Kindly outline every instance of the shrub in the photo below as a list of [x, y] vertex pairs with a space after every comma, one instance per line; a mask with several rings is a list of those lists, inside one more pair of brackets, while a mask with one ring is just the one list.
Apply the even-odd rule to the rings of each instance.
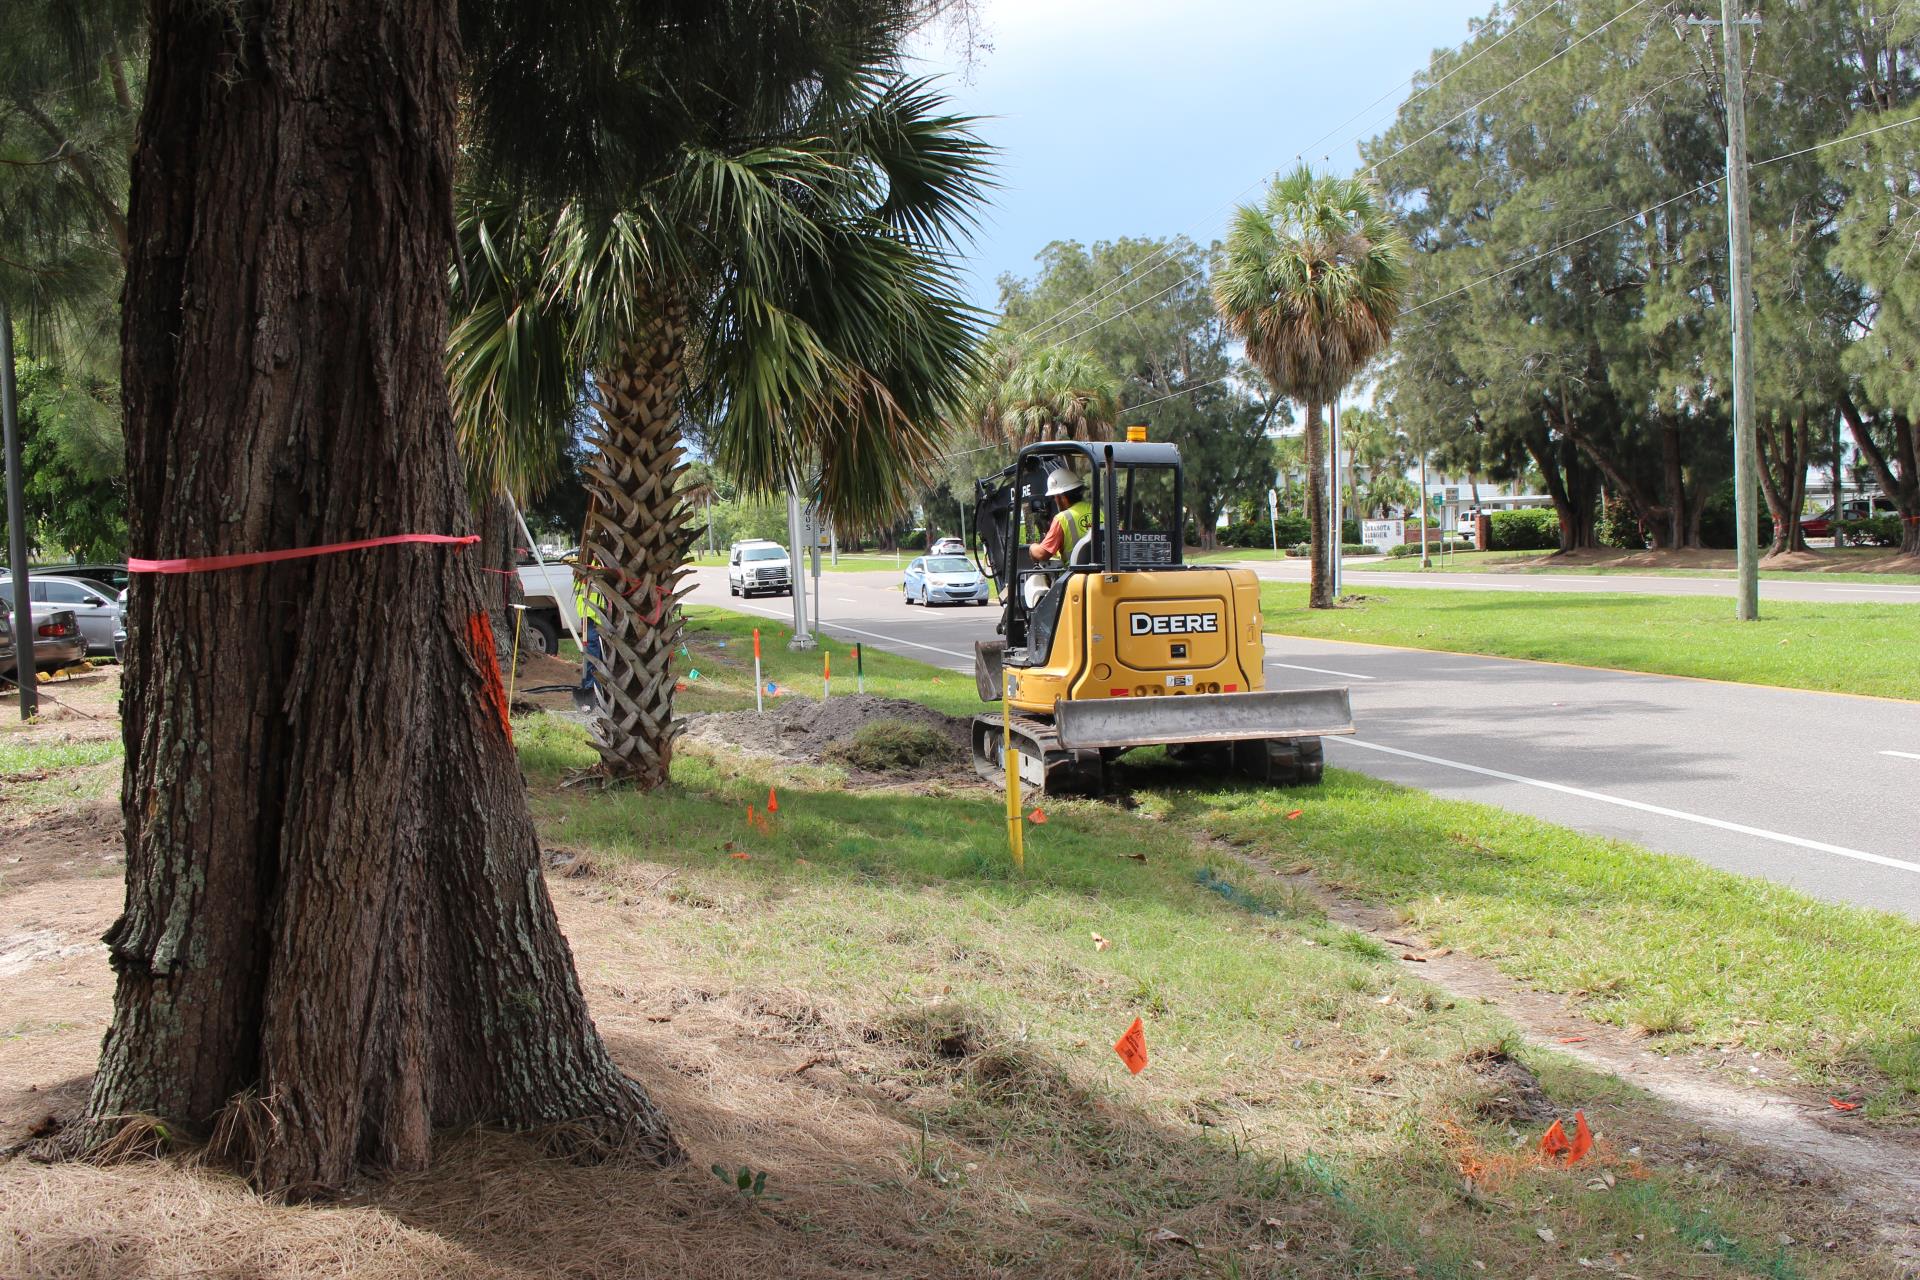
[[958, 751], [945, 736], [930, 728], [898, 720], [882, 719], [867, 723], [830, 752], [833, 758], [872, 773], [904, 772], [956, 758]]
[[[1342, 556], [1361, 556], [1378, 554], [1378, 548], [1370, 544], [1350, 542], [1342, 544]], [[1311, 554], [1311, 542], [1300, 542], [1286, 549], [1286, 556], [1293, 558], [1304, 558]]]
[[[1700, 537], [1702, 545], [1709, 548], [1730, 549], [1737, 545], [1736, 532], [1734, 483], [1728, 478], [1706, 498], [1700, 522]], [[1760, 500], [1758, 539], [1763, 550], [1773, 540], [1773, 523], [1762, 496]]]
[[[1470, 551], [1472, 546], [1471, 542], [1457, 539], [1443, 539], [1433, 535], [1427, 542], [1427, 550], [1430, 555], [1437, 555], [1447, 551], [1456, 552]], [[1395, 545], [1390, 551], [1389, 556], [1397, 558], [1419, 555], [1422, 548], [1418, 541]]]
[[1557, 514], [1550, 508], [1533, 508], [1494, 512], [1490, 514], [1489, 550], [1556, 550], [1560, 544], [1560, 528]]
[[1595, 526], [1596, 542], [1605, 547], [1628, 550], [1645, 550], [1648, 544], [1630, 505], [1621, 497], [1610, 493], [1601, 505]]
[[1285, 547], [1307, 539], [1309, 535], [1308, 522], [1303, 514], [1283, 511], [1271, 527], [1263, 511], [1258, 517], [1233, 522], [1217, 531], [1216, 540], [1219, 545], [1230, 547], [1271, 547], [1276, 525], [1281, 547]]
[[1839, 535], [1847, 544], [1891, 547], [1900, 545], [1901, 539], [1900, 517], [1896, 515], [1886, 515], [1838, 522]]

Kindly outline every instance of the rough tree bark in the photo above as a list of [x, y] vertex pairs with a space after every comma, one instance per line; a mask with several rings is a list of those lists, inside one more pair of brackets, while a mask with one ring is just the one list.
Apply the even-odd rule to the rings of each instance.
[[687, 468], [679, 426], [688, 317], [683, 303], [668, 300], [641, 310], [653, 318], [597, 376], [596, 454], [586, 468], [591, 499], [584, 549], [588, 575], [603, 600], [602, 659], [595, 666], [598, 712], [594, 722], [603, 778], [651, 789], [667, 781], [675, 741], [684, 726], [673, 718], [674, 675], [671, 664], [683, 630], [679, 601], [695, 535], [690, 508], [679, 488]]
[[1335, 540], [1330, 548], [1329, 540], [1330, 508], [1325, 461], [1325, 449], [1320, 400], [1309, 398], [1305, 404], [1305, 464], [1308, 477], [1307, 490], [1307, 507], [1310, 532], [1310, 608], [1333, 608], [1332, 586], [1327, 556], [1339, 554], [1338, 531], [1333, 532]]
[[1773, 538], [1769, 555], [1808, 550], [1799, 520], [1805, 499], [1805, 482], [1809, 445], [1808, 414], [1803, 406], [1796, 415], [1778, 414], [1763, 416], [1755, 431], [1757, 470], [1773, 524]]
[[[614, 1066], [590, 1020], [548, 893], [508, 731], [477, 559], [470, 548], [410, 544], [222, 571], [135, 578], [124, 712], [127, 890], [124, 911], [107, 935], [117, 991], [85, 1121], [69, 1130], [68, 1150], [97, 1149], [139, 1116], [204, 1134], [263, 1189], [296, 1196], [323, 1194], [364, 1171], [422, 1168], [436, 1127], [481, 1123], [564, 1133], [583, 1155], [616, 1147], [671, 1162], [681, 1153], [646, 1094]], [[132, 551], [142, 557], [205, 556], [325, 544], [404, 531], [461, 532], [470, 524], [443, 373], [459, 47], [452, 0], [270, 0], [239, 7], [159, 0], [132, 183], [123, 365]]]

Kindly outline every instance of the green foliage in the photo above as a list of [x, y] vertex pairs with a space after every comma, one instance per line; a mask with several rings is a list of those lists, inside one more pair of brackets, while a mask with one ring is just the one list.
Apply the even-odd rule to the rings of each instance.
[[[1447, 552], [1456, 553], [1473, 550], [1472, 542], [1435, 536], [1429, 539], [1424, 550], [1430, 555], [1438, 555]], [[1422, 544], [1417, 542], [1397, 544], [1389, 550], [1389, 557], [1402, 558], [1421, 555], [1423, 549]]]
[[780, 1200], [780, 1196], [766, 1194], [767, 1170], [755, 1171], [748, 1166], [742, 1165], [731, 1175], [720, 1163], [714, 1163], [709, 1169], [721, 1182], [750, 1200], [772, 1202]]
[[1559, 548], [1560, 528], [1557, 515], [1553, 510], [1544, 508], [1493, 511], [1489, 516], [1489, 550], [1551, 550]]
[[1228, 378], [1243, 368], [1234, 357], [1229, 334], [1207, 300], [1208, 255], [1190, 240], [1178, 236], [1171, 240], [1124, 238], [1087, 245], [1054, 241], [1039, 254], [1040, 270], [1031, 280], [1005, 276], [1000, 281], [1005, 333], [1027, 351], [1079, 352], [1118, 379], [1114, 423], [1148, 425], [1150, 438], [1175, 444], [1182, 450], [1191, 538], [1205, 544], [1225, 512], [1260, 497], [1273, 480], [1274, 458], [1270, 435], [1289, 421], [1283, 403], [1256, 401]]
[[1902, 536], [1901, 517], [1888, 515], [1838, 522], [1839, 535], [1849, 544], [1888, 547], [1900, 546]]
[[[117, 385], [89, 379], [78, 385], [69, 367], [42, 361], [27, 361], [18, 366], [18, 398], [24, 496], [32, 554], [42, 559], [115, 560], [125, 555], [127, 539], [126, 499], [121, 479], [123, 465], [117, 415]], [[0, 542], [5, 536], [5, 493], [0, 490]]]
[[[1425, 77], [1431, 88], [1408, 99], [1393, 127], [1363, 149], [1412, 235], [1419, 321], [1400, 332], [1385, 379], [1386, 403], [1420, 431], [1441, 466], [1509, 481], [1535, 470], [1569, 496], [1582, 544], [1678, 546], [1713, 540], [1694, 517], [1731, 471], [1726, 217], [1718, 195], [1724, 166], [1720, 50], [1650, 10], [1635, 16], [1604, 0], [1563, 0], [1546, 21], [1511, 10], [1477, 24], [1463, 47], [1437, 52]], [[1758, 428], [1778, 441], [1800, 415], [1827, 422], [1849, 389], [1895, 472], [1903, 469], [1891, 408], [1913, 412], [1920, 290], [1907, 270], [1918, 208], [1905, 195], [1920, 156], [1920, 129], [1896, 129], [1816, 152], [1828, 142], [1911, 117], [1920, 106], [1920, 80], [1913, 72], [1920, 18], [1899, 0], [1849, 0], [1839, 5], [1780, 5], [1748, 51]], [[1595, 518], [1602, 478], [1627, 511]], [[1884, 486], [1920, 503], [1914, 481], [1892, 478]], [[1775, 480], [1785, 488], [1795, 464], [1780, 461]], [[1524, 72], [1525, 91], [1505, 91]]]

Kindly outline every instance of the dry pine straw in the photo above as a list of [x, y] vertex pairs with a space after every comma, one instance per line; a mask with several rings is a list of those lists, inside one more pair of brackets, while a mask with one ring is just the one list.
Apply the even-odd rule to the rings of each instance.
[[[579, 953], [599, 1025], [621, 1062], [645, 1077], [697, 1159], [674, 1173], [619, 1167], [580, 1168], [540, 1157], [532, 1141], [491, 1134], [450, 1136], [431, 1171], [368, 1188], [336, 1207], [280, 1206], [253, 1197], [234, 1178], [185, 1158], [108, 1165], [40, 1165], [17, 1159], [0, 1166], [0, 1198], [7, 1230], [0, 1238], [0, 1277], [319, 1276], [981, 1276], [1001, 1274], [1000, 1261], [1042, 1273], [1097, 1276], [1184, 1274], [1197, 1260], [1183, 1245], [1162, 1245], [1146, 1263], [1105, 1241], [1115, 1225], [1085, 1208], [1094, 1193], [1083, 1177], [1021, 1188], [1026, 1211], [1016, 1217], [1003, 1195], [972, 1197], [916, 1172], [918, 1134], [901, 1107], [944, 1102], [967, 1069], [945, 1059], [956, 1053], [979, 1060], [983, 1075], [1002, 1085], [1031, 1071], [1018, 1056], [963, 1022], [958, 1048], [918, 1025], [875, 1027], [793, 991], [713, 993], [672, 972], [669, 956], [646, 939], [646, 916], [689, 911], [637, 887], [662, 869], [630, 867], [617, 875], [634, 888], [610, 891], [603, 879], [556, 880], [555, 893]], [[34, 1076], [56, 1086], [40, 1095], [75, 1103], [99, 1030], [90, 1025], [53, 1033], [59, 1053], [9, 1064], [8, 1082]], [[1255, 1203], [1223, 1186], [1180, 1225], [1198, 1238], [1243, 1233]], [[1138, 1116], [1086, 1098], [1049, 1074], [1059, 1104], [1084, 1105], [1120, 1146], [1155, 1147], [1158, 1139]], [[739, 1159], [767, 1172], [776, 1203], [753, 1205], [719, 1183], [706, 1166]], [[947, 1169], [996, 1180], [995, 1158], [934, 1138], [928, 1152]], [[55, 987], [101, 986], [97, 954], [65, 960], [31, 976]]]

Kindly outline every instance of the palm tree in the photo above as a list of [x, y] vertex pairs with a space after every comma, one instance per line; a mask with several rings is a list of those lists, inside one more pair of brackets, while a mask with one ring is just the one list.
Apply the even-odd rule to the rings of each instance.
[[1096, 440], [1109, 439], [1120, 411], [1121, 381], [1097, 358], [1082, 351], [1057, 348], [1028, 349], [1012, 338], [994, 342], [982, 372], [971, 387], [961, 411], [962, 422], [977, 431], [982, 441], [1017, 449], [1033, 442], [1065, 439]]
[[817, 76], [800, 106], [775, 119], [699, 118], [665, 170], [613, 214], [579, 201], [551, 211], [499, 191], [473, 195], [462, 212], [463, 238], [483, 264], [469, 280], [450, 364], [459, 411], [537, 432], [585, 395], [592, 408], [588, 514], [582, 568], [604, 602], [597, 727], [602, 778], [655, 786], [666, 779], [675, 738], [671, 660], [680, 640], [679, 598], [695, 533], [687, 492], [683, 422], [698, 419], [717, 468], [754, 494], [792, 489], [815, 496], [833, 519], [848, 520], [901, 508], [939, 452], [942, 419], [976, 368], [976, 314], [959, 299], [945, 254], [984, 184], [985, 149], [923, 82], [886, 78], [885, 59], [872, 59], [837, 76]]
[[1399, 313], [1407, 278], [1406, 244], [1369, 186], [1358, 179], [1314, 176], [1304, 164], [1271, 184], [1262, 204], [1242, 206], [1235, 215], [1212, 279], [1214, 302], [1224, 321], [1245, 343], [1247, 355], [1277, 391], [1301, 401], [1306, 409], [1305, 433], [1312, 554], [1310, 604], [1316, 608], [1332, 607], [1326, 556], [1329, 545], [1327, 494], [1319, 478], [1325, 463], [1321, 411], [1386, 344]]

